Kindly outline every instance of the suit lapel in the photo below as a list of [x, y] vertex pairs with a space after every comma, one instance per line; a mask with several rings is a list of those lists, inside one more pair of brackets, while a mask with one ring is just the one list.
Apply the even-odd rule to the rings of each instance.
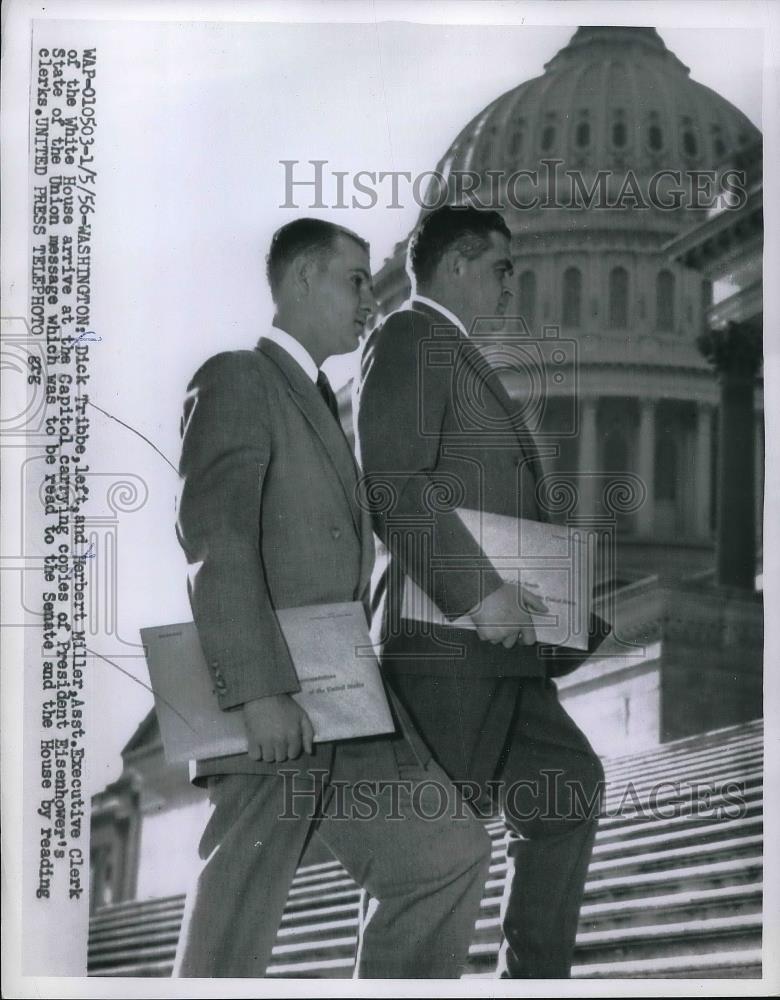
[[285, 351], [272, 341], [261, 339], [257, 348], [275, 363], [287, 380], [290, 397], [301, 412], [324, 447], [338, 476], [351, 512], [354, 526], [358, 533], [362, 532], [361, 517], [355, 497], [355, 489], [357, 477], [355, 461], [350, 447], [343, 432], [320, 395], [318, 390], [298, 364]]
[[[543, 476], [543, 468], [538, 450], [534, 439], [512, 405], [511, 400], [497, 372], [479, 349], [476, 343], [468, 337], [449, 319], [426, 303], [412, 300], [411, 305], [415, 311], [423, 312], [439, 326], [445, 326], [452, 329], [454, 337], [463, 344], [462, 356], [474, 371], [480, 385], [484, 385], [492, 394], [509, 419], [520, 449], [531, 467], [532, 473], [537, 484]], [[540, 510], [541, 519], [547, 519]]]
[[[534, 494], [544, 474], [540, 456], [534, 438], [517, 412], [505, 387], [498, 373], [474, 343], [468, 341], [464, 354], [467, 361], [479, 376], [480, 384], [484, 385], [507, 415], [522, 455], [533, 479], [532, 487]], [[536, 512], [540, 521], [549, 520], [541, 505], [536, 502]]]
[[469, 342], [465, 356], [479, 374], [481, 381], [488, 389], [506, 413], [524, 456], [530, 464], [537, 484], [543, 474], [543, 469], [538, 449], [534, 438], [513, 405], [510, 397], [498, 373], [474, 343]]
[[479, 380], [478, 384], [487, 387], [509, 418], [513, 429], [522, 447], [526, 451], [527, 432], [522, 422], [514, 415], [510, 399], [497, 373], [479, 349], [477, 343], [464, 334], [462, 330], [449, 319], [426, 303], [412, 300], [412, 309], [423, 312], [439, 326], [444, 326], [452, 329], [453, 335], [462, 345], [462, 356], [473, 369]]

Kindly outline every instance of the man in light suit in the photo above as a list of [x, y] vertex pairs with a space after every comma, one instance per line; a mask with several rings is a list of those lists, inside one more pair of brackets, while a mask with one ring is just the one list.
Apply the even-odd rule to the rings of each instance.
[[[542, 470], [537, 450], [520, 413], [476, 344], [477, 319], [495, 333], [508, 304], [512, 270], [509, 230], [498, 213], [446, 206], [426, 216], [409, 244], [408, 268], [416, 288], [411, 301], [373, 332], [364, 349], [357, 425], [360, 454], [370, 495], [376, 499], [374, 527], [391, 555], [383, 585], [387, 591], [381, 668], [446, 773], [486, 798], [502, 784], [501, 804], [511, 834], [503, 920], [504, 942], [500, 958], [501, 976], [512, 978], [563, 978], [569, 976], [580, 904], [595, 832], [602, 768], [587, 740], [560, 705], [551, 676], [574, 667], [573, 661], [551, 659], [536, 642], [530, 613], [546, 611], [536, 598], [501, 580], [455, 512], [458, 507], [547, 521], [537, 490]], [[430, 627], [401, 617], [402, 589], [407, 574], [428, 594], [449, 622], [470, 613], [476, 632], [447, 625]], [[597, 647], [608, 627], [593, 616], [591, 652]]]
[[[353, 350], [374, 304], [367, 244], [353, 233], [326, 222], [302, 218], [276, 232], [268, 257], [268, 276], [276, 307], [275, 323], [253, 351], [224, 352], [210, 359], [192, 378], [184, 408], [178, 534], [191, 568], [190, 597], [199, 636], [222, 710], [242, 712], [250, 753], [199, 762], [194, 780], [208, 784], [213, 810], [198, 849], [204, 864], [187, 904], [174, 975], [263, 977], [294, 872], [313, 829], [377, 903], [362, 932], [356, 972], [366, 978], [455, 977], [463, 971], [488, 865], [490, 840], [474, 817], [428, 819], [434, 780], [452, 797], [455, 792], [398, 707], [398, 734], [315, 746], [311, 721], [291, 696], [300, 687], [274, 609], [365, 599], [373, 562], [373, 539], [368, 515], [356, 500], [357, 468], [338, 420], [334, 396], [319, 366], [328, 356]], [[403, 821], [389, 823], [384, 799], [367, 819], [352, 818], [357, 782], [397, 783], [395, 807]], [[335, 815], [331, 808], [336, 783], [346, 790]]]

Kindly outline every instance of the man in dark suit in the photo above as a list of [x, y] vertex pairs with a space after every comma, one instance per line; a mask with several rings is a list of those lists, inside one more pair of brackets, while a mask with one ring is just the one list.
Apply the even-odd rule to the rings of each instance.
[[[446, 206], [426, 216], [409, 244], [408, 266], [415, 288], [411, 301], [373, 332], [364, 350], [357, 428], [368, 499], [374, 503], [374, 526], [391, 557], [387, 568], [382, 665], [386, 677], [448, 775], [484, 798], [498, 789], [509, 832], [509, 870], [503, 908], [502, 976], [512, 978], [563, 978], [569, 976], [580, 904], [595, 832], [603, 769], [587, 740], [559, 704], [549, 658], [537, 643], [530, 614], [546, 610], [534, 596], [501, 580], [455, 511], [457, 507], [546, 521], [537, 490], [541, 472], [540, 456], [517, 408], [477, 346], [477, 328], [494, 332], [501, 324], [511, 292], [510, 232], [498, 213]], [[476, 632], [445, 625], [430, 626], [401, 617], [402, 591], [406, 574], [434, 601], [448, 622], [470, 613]]]
[[[178, 534], [190, 565], [190, 598], [201, 644], [222, 710], [242, 712], [250, 753], [199, 762], [194, 780], [208, 784], [213, 810], [198, 850], [204, 863], [188, 902], [175, 965], [176, 976], [264, 976], [294, 871], [309, 835], [314, 830], [377, 903], [363, 927], [356, 971], [365, 978], [454, 977], [463, 971], [489, 861], [489, 839], [476, 819], [429, 818], [440, 788], [453, 797], [454, 790], [397, 705], [398, 734], [315, 746], [311, 720], [291, 696], [300, 686], [275, 613], [278, 608], [365, 600], [373, 562], [373, 538], [368, 515], [356, 501], [357, 468], [340, 425], [333, 393], [319, 367], [328, 356], [354, 350], [373, 305], [368, 246], [353, 233], [325, 222], [303, 219], [284, 227], [275, 235], [268, 258], [268, 276], [276, 306], [274, 325], [254, 351], [230, 351], [211, 358], [192, 378], [184, 408]], [[394, 822], [387, 822], [388, 800], [381, 790], [395, 784]], [[366, 794], [376, 787], [376, 810], [366, 810]]]

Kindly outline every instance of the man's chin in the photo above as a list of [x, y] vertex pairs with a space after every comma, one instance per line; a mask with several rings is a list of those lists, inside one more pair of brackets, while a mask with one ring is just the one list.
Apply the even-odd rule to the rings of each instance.
[[339, 347], [338, 351], [334, 352], [334, 356], [348, 357], [358, 350], [361, 346], [361, 341], [356, 337], [349, 342], [345, 342]]

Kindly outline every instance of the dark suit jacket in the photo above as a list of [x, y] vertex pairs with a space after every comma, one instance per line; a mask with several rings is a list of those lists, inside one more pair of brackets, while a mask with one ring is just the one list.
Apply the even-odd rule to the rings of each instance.
[[[383, 666], [398, 673], [451, 674], [459, 661], [469, 676], [542, 677], [570, 671], [584, 659], [583, 655], [517, 645], [511, 650], [480, 641], [474, 632], [451, 628], [425, 630], [398, 619], [403, 575], [410, 574], [451, 620], [469, 611], [502, 582], [455, 512], [456, 506], [539, 520], [548, 519], [536, 491], [543, 469], [533, 440], [499, 378], [472, 341], [427, 304], [414, 302], [396, 313], [374, 332], [364, 350], [361, 383], [357, 394], [359, 451], [366, 476], [366, 493], [373, 505], [375, 530], [391, 554], [384, 585], [387, 593]], [[591, 624], [593, 652], [609, 628], [595, 616]]]
[[[236, 709], [248, 700], [301, 689], [274, 611], [279, 608], [366, 599], [375, 552], [369, 517], [356, 500], [357, 468], [349, 445], [315, 385], [292, 358], [274, 342], [261, 340], [256, 350], [225, 352], [210, 359], [194, 376], [187, 393], [182, 424], [181, 491], [177, 528], [190, 568], [189, 592], [194, 618], [221, 709]], [[271, 773], [290, 766], [328, 768], [332, 747], [321, 743], [311, 756], [303, 755], [292, 765], [255, 762], [246, 754], [199, 762], [194, 777], [232, 772]]]

